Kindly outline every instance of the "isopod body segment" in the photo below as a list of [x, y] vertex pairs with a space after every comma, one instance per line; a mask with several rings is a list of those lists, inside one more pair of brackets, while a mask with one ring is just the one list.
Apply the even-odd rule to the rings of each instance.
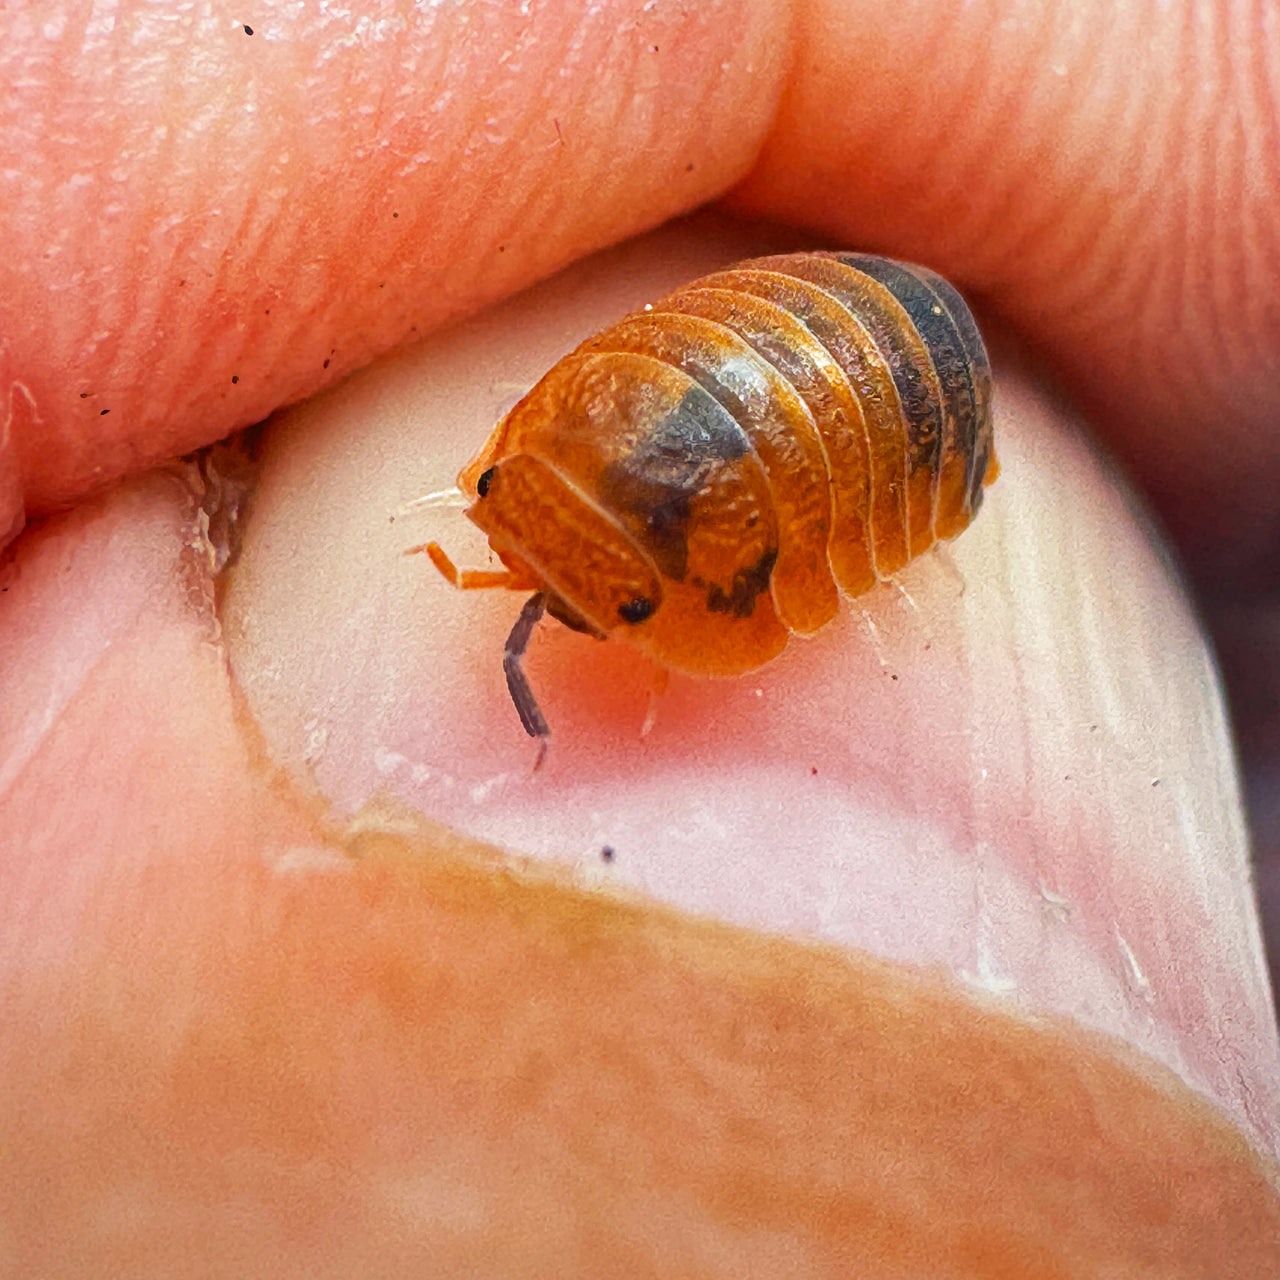
[[[855, 253], [799, 253], [753, 259], [697, 280], [593, 337], [557, 363], [507, 415], [459, 477], [471, 517], [506, 570], [462, 581], [437, 547], [431, 557], [459, 585], [504, 585], [537, 591], [551, 616], [600, 637], [622, 636], [665, 668], [692, 674], [728, 676], [756, 668], [779, 654], [791, 633], [812, 634], [834, 618], [840, 593], [857, 597], [941, 539], [955, 538], [971, 522], [997, 469], [992, 444], [990, 364], [974, 319], [957, 290], [927, 268]], [[520, 708], [526, 730], [544, 737], [545, 724]]]

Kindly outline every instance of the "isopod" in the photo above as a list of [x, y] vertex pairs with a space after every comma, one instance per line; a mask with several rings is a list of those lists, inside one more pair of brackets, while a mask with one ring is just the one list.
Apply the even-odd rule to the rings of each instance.
[[590, 339], [557, 363], [505, 417], [457, 480], [503, 569], [459, 572], [437, 543], [422, 548], [454, 586], [532, 590], [503, 652], [508, 687], [524, 727], [545, 748], [549, 730], [520, 666], [525, 647], [544, 611], [568, 626], [601, 638], [622, 635], [663, 669], [705, 676], [733, 676], [777, 657], [791, 634], [812, 635], [836, 615], [840, 593], [858, 597], [941, 539], [954, 538], [969, 525], [998, 469], [993, 450], [990, 364], [975, 321], [956, 289], [927, 268], [864, 254], [816, 252], [761, 257], [701, 278]]

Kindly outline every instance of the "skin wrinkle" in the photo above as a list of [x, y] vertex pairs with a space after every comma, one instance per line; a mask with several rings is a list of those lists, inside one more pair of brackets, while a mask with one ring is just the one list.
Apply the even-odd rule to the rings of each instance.
[[[932, 179], [938, 193], [938, 204], [957, 216], [937, 233], [955, 245], [954, 254], [968, 261], [966, 273], [959, 281], [986, 290], [985, 280], [993, 270], [992, 259], [1000, 252], [995, 238], [988, 235], [989, 220], [970, 198], [972, 192], [983, 189], [995, 170], [991, 157], [998, 152], [1000, 134], [1006, 120], [1001, 105], [993, 94], [986, 92], [989, 71], [981, 58], [972, 56], [950, 96], [953, 106], [963, 111], [967, 123], [966, 158], [959, 160], [953, 155], [949, 164], [929, 164], [927, 171], [941, 170], [941, 184], [935, 174]], [[937, 42], [936, 56], [945, 64], [953, 60], [952, 45], [963, 48], [962, 6], [956, 6], [945, 31]], [[932, 155], [941, 159], [948, 141], [940, 137]]]
[[[639, 98], [635, 81], [638, 61], [645, 56], [644, 47], [633, 35], [630, 44], [631, 57], [610, 59], [610, 63], [618, 68], [617, 88], [607, 106], [609, 114], [608, 124], [602, 131], [603, 136], [610, 139], [610, 149], [604, 160], [600, 194], [601, 203], [607, 206], [615, 197], [615, 192], [627, 184], [632, 155], [648, 153], [654, 147], [652, 133], [645, 129], [641, 121], [633, 118]], [[611, 36], [612, 54], [622, 42], [622, 33], [615, 30]], [[601, 114], [598, 98], [591, 103], [591, 115], [598, 118]]]
[[[1094, 147], [1080, 152], [1074, 168], [1067, 169], [1058, 185], [1064, 190], [1082, 194], [1074, 197], [1087, 213], [1067, 222], [1067, 229], [1044, 227], [1046, 239], [1057, 242], [1052, 279], [1044, 280], [1046, 290], [1058, 290], [1057, 309], [1062, 316], [1077, 314], [1082, 328], [1108, 323], [1108, 317], [1134, 305], [1140, 286], [1134, 281], [1131, 246], [1122, 214], [1140, 200], [1142, 193], [1159, 187], [1168, 159], [1144, 141], [1159, 134], [1160, 98], [1147, 80], [1138, 80], [1118, 51], [1144, 38], [1139, 33], [1126, 40], [1118, 30], [1126, 18], [1140, 27], [1141, 7], [1118, 6], [1099, 22], [1084, 23], [1085, 39], [1076, 57], [1067, 60], [1067, 84], [1077, 75], [1086, 82], [1085, 110], [1095, 112], [1121, 104], [1113, 132], [1130, 140], [1128, 163], [1116, 158], [1106, 165], [1104, 138], [1100, 137]], [[1069, 124], [1070, 111], [1062, 111], [1058, 118], [1063, 129]], [[1039, 162], [1052, 168], [1054, 156], [1043, 153]], [[1106, 167], [1111, 171], [1101, 182], [1095, 180]]]
[[1193, 386], [1203, 414], [1210, 409], [1211, 366], [1232, 360], [1216, 324], [1209, 325], [1202, 341], [1196, 343], [1184, 324], [1198, 298], [1216, 319], [1221, 298], [1216, 287], [1223, 284], [1221, 255], [1223, 251], [1221, 221], [1216, 217], [1223, 179], [1240, 176], [1229, 155], [1218, 151], [1230, 137], [1232, 110], [1215, 109], [1220, 87], [1231, 82], [1225, 65], [1229, 30], [1193, 5], [1185, 12], [1183, 50], [1188, 66], [1188, 90], [1184, 102], [1184, 132], [1195, 141], [1184, 152], [1185, 179], [1173, 185], [1181, 195], [1170, 210], [1179, 232], [1170, 262], [1180, 267], [1171, 311], [1183, 321], [1180, 331], [1190, 357], [1179, 371], [1178, 383]]
[[[1234, 380], [1247, 379], [1250, 367], [1260, 356], [1261, 332], [1246, 333], [1240, 342], [1232, 343], [1226, 338], [1226, 327], [1235, 308], [1234, 299], [1246, 296], [1248, 292], [1243, 241], [1225, 225], [1224, 210], [1243, 207], [1247, 200], [1242, 110], [1237, 105], [1220, 119], [1208, 160], [1216, 176], [1209, 192], [1201, 194], [1202, 216], [1210, 228], [1209, 243], [1213, 264], [1206, 287], [1217, 322], [1210, 326], [1210, 340], [1205, 349], [1206, 357], [1211, 350], [1222, 368], [1230, 369]], [[1206, 361], [1202, 359], [1202, 375], [1209, 384], [1213, 371], [1203, 367]], [[1228, 65], [1224, 70], [1224, 78], [1228, 81], [1235, 79]]]
[[[1245, 13], [1233, 8], [1238, 17], [1231, 49], [1230, 81], [1239, 106], [1241, 130], [1240, 161], [1242, 232], [1239, 245], [1239, 283], [1234, 300], [1235, 307], [1247, 307], [1248, 323], [1244, 337], [1252, 344], [1244, 372], [1246, 379], [1257, 369], [1262, 379], [1280, 380], [1280, 356], [1276, 350], [1275, 336], [1280, 332], [1280, 306], [1274, 298], [1248, 288], [1250, 264], [1261, 263], [1263, 273], [1274, 281], [1280, 281], [1280, 234], [1274, 214], [1274, 193], [1280, 189], [1280, 92], [1276, 91], [1280, 73], [1280, 59], [1267, 58], [1267, 50], [1279, 47], [1280, 21], [1275, 4], [1254, 0]], [[1229, 299], [1223, 299], [1223, 311], [1227, 312]]]
[[[1248, 41], [1249, 73], [1240, 93], [1246, 104], [1256, 103], [1257, 110], [1251, 114], [1249, 135], [1254, 144], [1247, 156], [1248, 162], [1246, 173], [1251, 180], [1246, 189], [1255, 198], [1246, 204], [1246, 213], [1256, 213], [1257, 248], [1265, 254], [1270, 276], [1280, 280], [1280, 233], [1273, 218], [1265, 217], [1271, 211], [1274, 193], [1280, 186], [1280, 58], [1266, 56], [1280, 45], [1280, 12], [1265, 0], [1256, 0], [1263, 13], [1259, 25], [1264, 39]], [[1274, 304], [1268, 317], [1274, 321]]]
[[[527, 193], [521, 206], [505, 210], [495, 206], [495, 224], [489, 240], [496, 245], [516, 239], [521, 232], [542, 225], [532, 214], [530, 203], [545, 184], [536, 177], [540, 170], [545, 171], [553, 162], [547, 151], [552, 142], [560, 145], [553, 128], [545, 128], [545, 119], [554, 119], [556, 107], [544, 91], [537, 105], [542, 109], [530, 112], [511, 127], [509, 132], [512, 143], [507, 149], [511, 153], [512, 187]], [[523, 68], [524, 62], [537, 50], [532, 39], [534, 25], [530, 24], [519, 35], [515, 65], [504, 63], [506, 74], [513, 77]], [[541, 131], [547, 134], [543, 139], [538, 136]]]
[[[1126, 19], [1140, 25], [1140, 9], [1117, 7], [1085, 25], [1086, 38], [1077, 50], [1049, 54], [1055, 63], [1060, 56], [1068, 74], [1054, 78], [1064, 97], [1047, 100], [1028, 112], [1041, 122], [1032, 131], [1042, 140], [1028, 169], [1052, 174], [1055, 191], [1067, 193], [1077, 206], [1096, 213], [1063, 221], [1058, 199], [1045, 202], [1035, 228], [1024, 228], [1018, 242], [1007, 245], [1006, 262], [1037, 257], [1039, 244], [1053, 244], [1053, 257], [1044, 260], [1043, 289], [1058, 315], [1085, 334], [1133, 304], [1140, 291], [1140, 265], [1133, 260], [1129, 238], [1120, 214], [1161, 183], [1159, 175], [1168, 162], [1158, 150], [1138, 141], [1158, 134], [1159, 97], [1146, 80], [1137, 78], [1119, 51], [1143, 36], [1125, 37], [1117, 32]], [[1106, 138], [1100, 136], [1090, 147], [1069, 146], [1072, 106], [1088, 115], [1099, 112], [1102, 103], [1113, 113], [1121, 103], [1111, 135], [1130, 139], [1132, 165], [1106, 156]], [[1034, 290], [1021, 290], [1011, 305], [1018, 310], [1033, 300]], [[1024, 71], [1030, 84], [1037, 82], [1030, 64]]]
[[[630, 40], [624, 40], [624, 33], [615, 28], [610, 34], [605, 61], [616, 69], [616, 78], [609, 88], [613, 90], [605, 106], [609, 123], [601, 130], [602, 136], [617, 143], [604, 158], [604, 196], [607, 201], [617, 186], [625, 184], [631, 155], [635, 153], [643, 154], [652, 148], [652, 135], [645, 130], [638, 105], [643, 97], [636, 82], [636, 73], [643, 54], [643, 46], [636, 31], [630, 32]], [[590, 109], [593, 116], [601, 115], [599, 99], [594, 97]], [[571, 76], [576, 68], [572, 65], [563, 69]], [[617, 56], [624, 48], [630, 56]], [[575, 54], [582, 56], [582, 50], [575, 50]]]

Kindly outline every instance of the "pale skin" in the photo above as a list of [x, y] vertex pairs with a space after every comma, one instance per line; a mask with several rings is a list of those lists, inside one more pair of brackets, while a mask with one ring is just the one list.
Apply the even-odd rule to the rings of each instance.
[[[1280, 237], [1276, 217], [1275, 14], [1246, 6], [978, 5], [762, 5], [484, 7], [253, 18], [220, 8], [195, 27], [117, 8], [112, 22], [6, 17], [0, 267], [0, 528], [22, 532], [0, 574], [0, 1002], [0, 1194], [9, 1252], [22, 1274], [384, 1274], [431, 1264], [432, 1274], [850, 1274], [1269, 1276], [1277, 1270], [1278, 1051], [1226, 731], [1194, 618], [1142, 522], [1027, 356], [1034, 349], [1154, 501], [1195, 573], [1233, 605], [1237, 634], [1268, 635], [1267, 568], [1280, 524]], [[782, 234], [926, 260], [976, 297], [995, 336], [1003, 475], [973, 531], [887, 592], [744, 683], [673, 682], [643, 740], [650, 674], [628, 648], [545, 627], [528, 662], [555, 737], [541, 773], [501, 686], [501, 649], [522, 597], [451, 590], [408, 545], [445, 535], [460, 566], [484, 568], [483, 547], [401, 508], [451, 480], [503, 406], [567, 345], [629, 308]], [[224, 544], [226, 501], [198, 504], [195, 468], [164, 465], [439, 329], [439, 334], [287, 416], [264, 434], [240, 563], [217, 599], [209, 552]], [[726, 195], [731, 208], [792, 226], [760, 232], [705, 218], [604, 257], [457, 327], [560, 266]], [[1249, 718], [1252, 777], [1265, 779], [1275, 702]], [[513, 871], [477, 839], [536, 856]]]

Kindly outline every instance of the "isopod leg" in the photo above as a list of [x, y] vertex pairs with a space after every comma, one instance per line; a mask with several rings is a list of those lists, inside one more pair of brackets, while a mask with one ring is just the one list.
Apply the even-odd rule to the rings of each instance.
[[957, 564], [949, 545], [945, 543], [940, 543], [935, 546], [934, 553], [936, 562], [958, 587], [957, 598], [964, 595], [967, 590], [967, 582], [964, 574]]
[[[897, 593], [908, 608], [914, 613], [920, 615], [920, 610], [916, 602], [906, 588], [896, 579], [890, 579], [889, 584]], [[935, 546], [940, 545], [935, 543]]]
[[868, 631], [873, 650], [883, 671], [888, 671], [889, 664], [886, 658], [884, 645], [879, 630], [868, 611], [864, 608], [859, 610], [863, 621]]
[[655, 666], [653, 670], [653, 678], [647, 710], [640, 732], [641, 739], [648, 736], [656, 723], [659, 701], [668, 687], [670, 672], [666, 667]]
[[539, 741], [539, 751], [534, 767], [535, 772], [541, 765], [545, 757], [550, 731], [522, 669], [521, 662], [535, 627], [543, 616], [545, 609], [545, 595], [539, 591], [527, 600], [504, 646], [503, 667], [510, 695], [526, 732]]
[[439, 544], [432, 542], [407, 549], [404, 555], [426, 553], [440, 573], [455, 588], [463, 590], [512, 587], [517, 589], [525, 584], [511, 570], [458, 570]]

